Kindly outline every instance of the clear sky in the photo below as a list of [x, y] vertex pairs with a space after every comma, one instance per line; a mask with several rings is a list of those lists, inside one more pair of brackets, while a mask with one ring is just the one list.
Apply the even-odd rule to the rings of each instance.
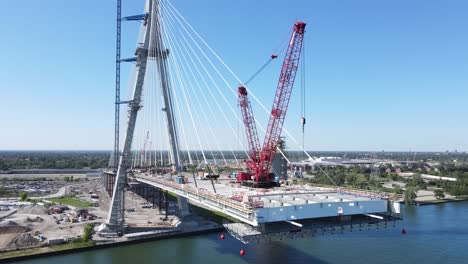
[[[294, 20], [302, 20], [308, 22], [305, 42], [307, 82], [307, 103], [306, 148], [311, 150], [422, 151], [468, 150], [468, 109], [466, 101], [468, 97], [468, 1], [460, 0], [402, 0], [386, 1], [364, 0], [345, 1], [333, 0], [322, 1], [310, 0], [283, 1], [275, 0], [238, 0], [234, 1], [204, 0], [192, 1], [172, 0], [173, 3], [241, 78], [248, 78], [269, 56], [287, 34]], [[115, 46], [115, 0], [90, 0], [72, 1], [54, 0], [40, 1], [26, 0], [22, 1], [2, 1], [0, 11], [0, 57], [3, 61], [0, 65], [0, 149], [111, 149], [113, 142], [114, 58]], [[123, 57], [131, 57], [134, 50], [138, 23], [124, 24]], [[300, 134], [298, 100], [292, 100], [285, 126], [296, 135]], [[275, 86], [280, 62], [275, 62], [254, 84]], [[124, 0], [124, 15], [140, 14], [143, 8], [144, 0]], [[273, 89], [257, 92], [266, 106], [271, 105]], [[127, 75], [130, 67], [124, 66], [122, 74]], [[295, 89], [293, 97], [297, 98], [299, 89]], [[126, 88], [126, 76], [121, 85]]]

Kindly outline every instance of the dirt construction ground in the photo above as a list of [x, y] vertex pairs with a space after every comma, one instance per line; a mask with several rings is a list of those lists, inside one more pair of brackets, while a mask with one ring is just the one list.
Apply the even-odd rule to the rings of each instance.
[[[11, 206], [9, 211], [0, 211], [0, 251], [18, 248], [30, 247], [42, 243], [48, 243], [49, 239], [63, 238], [68, 239], [76, 238], [81, 236], [86, 223], [94, 223], [97, 225], [106, 221], [107, 216], [111, 199], [96, 178], [78, 183], [73, 183], [60, 189], [55, 195], [53, 194], [44, 198], [43, 202], [47, 202], [49, 197], [58, 198], [65, 196], [74, 195], [75, 198], [81, 201], [96, 203], [96, 206], [91, 206], [86, 208], [89, 214], [95, 216], [94, 220], [71, 223], [64, 220], [72, 214], [76, 208], [68, 204], [69, 209], [60, 214], [50, 214], [46, 206], [41, 202], [34, 204], [21, 203], [17, 202], [17, 206]], [[168, 204], [169, 214], [167, 218], [164, 210], [160, 210], [136, 194], [128, 191], [125, 196], [126, 200], [125, 204], [127, 209], [126, 213], [126, 222], [130, 228], [136, 229], [141, 228], [146, 229], [156, 228], [156, 229], [173, 227], [180, 220], [174, 215], [176, 203]], [[99, 199], [95, 200], [91, 199], [91, 194], [99, 195]]]

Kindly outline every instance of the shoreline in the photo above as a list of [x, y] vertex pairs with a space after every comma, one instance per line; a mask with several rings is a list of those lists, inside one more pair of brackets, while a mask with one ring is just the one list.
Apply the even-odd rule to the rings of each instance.
[[[82, 246], [78, 245], [74, 248], [72, 244], [63, 244], [59, 246], [27, 248], [25, 249], [13, 250], [0, 253], [0, 262], [4, 263], [8, 263], [39, 258], [56, 256], [83, 252], [87, 251], [104, 249], [134, 244], [138, 244], [147, 242], [154, 241], [186, 237], [191, 237], [199, 235], [221, 232], [225, 229], [221, 226], [189, 231], [182, 231], [174, 233], [168, 233], [161, 235], [160, 233], [135, 239], [129, 239], [122, 241], [103, 242], [96, 244]], [[451, 199], [435, 200], [424, 202], [418, 202], [413, 205], [415, 206], [424, 206], [457, 202], [461, 202], [468, 201], [468, 198], [463, 198], [459, 199]], [[2, 254], [7, 254], [10, 252], [15, 252], [21, 255], [24, 251], [24, 255], [13, 256], [11, 257], [2, 257]], [[70, 245], [71, 248], [59, 249], [53, 249], [65, 245]], [[43, 253], [39, 251], [44, 250]]]
[[417, 206], [421, 206], [434, 205], [448, 203], [459, 202], [468, 201], [468, 198], [462, 198], [460, 199], [443, 199], [437, 200], [423, 201], [415, 202], [414, 205]]
[[18, 256], [8, 257], [3, 258], [0, 252], [0, 262], [4, 263], [8, 263], [25, 260], [54, 256], [63, 255], [74, 253], [84, 252], [86, 251], [103, 249], [134, 244], [144, 243], [145, 242], [161, 240], [178, 238], [183, 237], [190, 237], [205, 234], [220, 232], [225, 229], [221, 226], [220, 227], [216, 227], [191, 231], [183, 231], [176, 233], [171, 233], [163, 235], [155, 235], [150, 237], [146, 237], [137, 239], [131, 239], [123, 241], [118, 241], [108, 242], [87, 246], [57, 250], [53, 250], [54, 247], [40, 247], [29, 249], [15, 250], [4, 252], [2, 253], [14, 252], [18, 252], [30, 250], [37, 250], [49, 248], [52, 251], [39, 252], [35, 252], [28, 254]]

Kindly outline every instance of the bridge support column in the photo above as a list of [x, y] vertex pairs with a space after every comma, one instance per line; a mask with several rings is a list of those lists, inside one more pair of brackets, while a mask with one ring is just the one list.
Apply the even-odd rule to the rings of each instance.
[[103, 173], [101, 177], [100, 183], [102, 187], [104, 187], [105, 190], [106, 188], [107, 174], [105, 173]]
[[166, 189], [165, 194], [165, 218], [167, 221], [168, 217], [168, 192]]
[[112, 178], [111, 180], [111, 175], [107, 175], [106, 180], [106, 190], [109, 195], [112, 195], [111, 188], [112, 188], [111, 185]]
[[156, 187], [152, 186], [152, 204], [153, 210], [155, 207], [155, 188]]
[[113, 189], [112, 185], [113, 179], [111, 175], [109, 175], [108, 180], [108, 191], [109, 195], [112, 195], [112, 189]]
[[162, 210], [162, 206], [161, 208], [162, 202], [162, 190], [160, 189], [158, 189], [158, 194], [159, 192], [158, 197], [159, 195], [158, 204], [159, 212], [163, 211]]
[[112, 196], [116, 177], [115, 175], [108, 175], [107, 180], [107, 184], [108, 188], [107, 190], [110, 196]]
[[188, 206], [188, 201], [185, 197], [181, 197], [179, 196], [177, 200], [178, 208], [181, 219], [182, 218], [190, 215], [189, 204]]

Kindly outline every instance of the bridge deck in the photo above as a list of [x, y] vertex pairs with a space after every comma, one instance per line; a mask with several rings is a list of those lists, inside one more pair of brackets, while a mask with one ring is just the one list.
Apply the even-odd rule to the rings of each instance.
[[287, 187], [287, 186], [271, 189], [258, 189], [242, 187], [238, 184], [230, 183], [228, 178], [222, 177], [215, 185], [216, 194], [210, 180], [196, 180], [197, 188], [192, 177], [188, 176], [188, 184], [179, 184], [171, 180], [171, 176], [152, 176], [140, 174], [135, 176], [137, 181], [169, 191], [187, 198], [191, 201], [210, 208], [216, 211], [222, 212], [243, 222], [256, 226], [260, 223], [266, 223], [282, 221], [293, 221], [317, 218], [327, 217], [377, 213], [387, 213], [389, 201], [385, 199], [385, 195], [369, 192], [336, 188], [305, 186]]

